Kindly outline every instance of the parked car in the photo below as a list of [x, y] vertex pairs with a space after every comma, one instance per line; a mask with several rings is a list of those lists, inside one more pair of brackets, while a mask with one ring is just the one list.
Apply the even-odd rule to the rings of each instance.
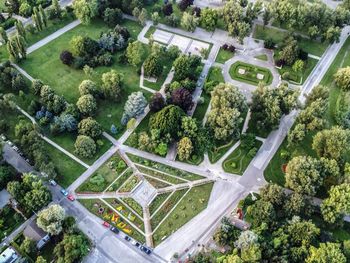
[[116, 227], [112, 226], [110, 228], [111, 231], [117, 234], [120, 232]]
[[64, 189], [63, 188], [59, 191], [65, 196], [68, 196], [68, 192]]
[[7, 141], [8, 145], [12, 146], [14, 144], [10, 141]]
[[140, 247], [140, 243], [134, 240], [133, 241], [132, 239], [131, 244], [137, 247]]
[[50, 182], [49, 183], [53, 186], [57, 186], [57, 183], [52, 179], [48, 181]]
[[2, 134], [0, 137], [3, 141], [6, 141], [6, 137]]
[[16, 151], [18, 151], [19, 150], [17, 146], [12, 146], [12, 148]]
[[101, 224], [105, 227], [110, 228], [110, 224], [107, 222], [105, 221]]
[[74, 201], [75, 199], [75, 197], [71, 194], [70, 193], [67, 197], [67, 199], [71, 200], [69, 201]]
[[128, 236], [126, 234], [124, 238], [126, 241], [130, 241], [132, 239]]
[[140, 246], [140, 250], [147, 254], [148, 255], [150, 255], [152, 252], [148, 247], [144, 246]]

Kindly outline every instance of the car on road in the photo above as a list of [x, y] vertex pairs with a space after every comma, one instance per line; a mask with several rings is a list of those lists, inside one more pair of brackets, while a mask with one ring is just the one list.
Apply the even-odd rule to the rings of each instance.
[[7, 141], [7, 144], [11, 146], [14, 144], [10, 141]]
[[105, 227], [110, 228], [110, 224], [107, 222], [105, 221], [101, 224]]
[[126, 235], [124, 238], [126, 241], [130, 241], [132, 239], [130, 237]]
[[52, 179], [48, 181], [50, 182], [49, 183], [53, 186], [57, 186], [57, 183]]
[[71, 194], [70, 193], [67, 197], [67, 199], [71, 200], [69, 201], [74, 201], [75, 199], [75, 197]]
[[63, 188], [59, 191], [65, 196], [68, 196], [68, 192], [64, 189]]
[[137, 247], [140, 247], [140, 243], [134, 240], [133, 241], [132, 239], [131, 244]]
[[111, 231], [117, 234], [119, 233], [119, 231], [116, 227], [112, 226], [110, 228]]
[[152, 253], [151, 249], [147, 248], [149, 247], [144, 246], [140, 246], [140, 250], [142, 251], [148, 255], [150, 255]]

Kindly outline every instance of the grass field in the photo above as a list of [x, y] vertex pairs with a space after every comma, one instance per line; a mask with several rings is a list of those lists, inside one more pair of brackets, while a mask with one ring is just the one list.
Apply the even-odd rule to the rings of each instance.
[[[272, 73], [268, 69], [261, 67], [242, 62], [238, 61], [231, 65], [229, 71], [231, 78], [240, 81], [253, 85], [257, 85], [256, 86], [260, 83], [264, 83], [266, 85], [270, 85], [272, 82], [273, 78]], [[258, 79], [257, 74], [259, 74], [263, 75], [263, 79]], [[245, 70], [245, 74], [240, 74], [239, 71], [241, 69]]]
[[214, 183], [209, 183], [201, 186], [193, 187], [178, 204], [176, 207], [168, 216], [158, 228], [155, 232], [153, 236], [154, 244], [156, 246], [166, 237], [167, 237], [176, 231], [181, 227], [206, 208], [209, 200], [210, 194]]
[[[225, 172], [242, 175], [248, 166], [251, 161], [254, 157], [249, 154], [249, 149], [244, 149], [240, 146], [238, 146], [238, 148], [233, 151], [229, 156], [223, 163], [223, 168]], [[254, 147], [258, 150], [262, 144], [260, 141], [256, 140], [255, 143]]]
[[[263, 40], [271, 39], [276, 43], [278, 44], [282, 42], [284, 38], [288, 35], [288, 32], [283, 31], [273, 28], [264, 27], [261, 25], [256, 25], [255, 30], [252, 37]], [[299, 47], [306, 52], [317, 56], [322, 56], [328, 46], [328, 43], [323, 43], [315, 41], [305, 38], [299, 38], [298, 43]]]
[[[282, 165], [286, 163], [289, 160], [286, 160], [281, 157], [281, 153], [286, 151], [290, 153], [290, 158], [300, 155], [307, 155], [316, 156], [316, 153], [311, 149], [313, 135], [316, 133], [309, 133], [302, 142], [295, 146], [291, 149], [287, 149], [287, 143], [286, 138], [265, 170], [264, 175], [266, 180], [276, 183], [284, 187], [285, 180], [285, 176], [281, 169]], [[329, 99], [329, 106], [325, 116], [325, 119], [329, 122], [329, 126], [332, 126], [336, 124], [335, 118], [334, 114], [338, 97], [341, 93], [339, 88], [335, 84], [333, 80], [333, 76], [339, 68], [343, 67], [350, 66], [350, 38], [348, 38], [333, 62], [327, 72], [322, 79], [321, 84], [329, 88], [330, 92]]]
[[227, 60], [231, 59], [234, 55], [234, 52], [233, 52], [220, 48], [220, 49], [217, 55], [215, 62], [224, 64]]
[[294, 72], [291, 66], [283, 66], [281, 70], [280, 68], [278, 71], [282, 77], [284, 72], [289, 72], [289, 79], [287, 79], [297, 83], [304, 83], [305, 81], [312, 71], [317, 64], [318, 62], [318, 60], [313, 58], [308, 58], [305, 64], [305, 66], [301, 75]]
[[[41, 79], [55, 90], [57, 94], [64, 96], [68, 102], [75, 103], [79, 97], [78, 87], [81, 82], [88, 78], [82, 70], [78, 70], [65, 65], [60, 61], [59, 56], [62, 51], [69, 48], [69, 43], [72, 37], [77, 35], [88, 36], [92, 38], [97, 39], [101, 33], [109, 30], [103, 21], [97, 20], [88, 25], [80, 25], [39, 49], [29, 55], [27, 59], [19, 65], [28, 72], [32, 77]], [[98, 109], [95, 115], [96, 120], [100, 123], [105, 130], [109, 131], [112, 124], [119, 126], [123, 111], [124, 103], [132, 92], [140, 90], [139, 85], [139, 75], [136, 68], [129, 65], [123, 65], [115, 63], [110, 67], [98, 67], [94, 69], [94, 74], [92, 78], [99, 86], [101, 83], [101, 75], [104, 73], [113, 69], [124, 75], [124, 90], [122, 93], [121, 101], [117, 103], [109, 100], [98, 100]], [[125, 20], [122, 25], [128, 28], [133, 39], [136, 39], [142, 28], [138, 23], [129, 20]], [[114, 55], [115, 62], [121, 53], [121, 52]], [[147, 97], [151, 94], [143, 91]], [[145, 53], [148, 52], [145, 45]], [[120, 130], [118, 135], [122, 135]]]
[[[105, 190], [110, 185], [119, 177], [117, 181], [119, 186], [130, 176], [130, 173], [126, 172], [121, 176], [122, 173], [127, 169], [126, 165], [123, 167], [118, 168], [118, 163], [122, 160], [117, 153], [109, 159], [90, 176], [84, 183], [80, 185], [77, 191], [82, 192], [101, 192]], [[93, 177], [98, 176], [104, 178], [98, 181], [98, 183], [94, 183], [94, 180], [91, 181], [91, 178], [95, 178]]]
[[57, 170], [58, 175], [55, 179], [61, 186], [66, 188], [67, 187], [77, 179], [86, 169], [86, 168], [69, 157], [54, 147], [47, 143], [45, 143], [44, 146], [47, 154], [48, 154], [55, 165]]
[[254, 58], [264, 61], [268, 61], [268, 58], [266, 54], [260, 54], [262, 55], [258, 55], [254, 57]]

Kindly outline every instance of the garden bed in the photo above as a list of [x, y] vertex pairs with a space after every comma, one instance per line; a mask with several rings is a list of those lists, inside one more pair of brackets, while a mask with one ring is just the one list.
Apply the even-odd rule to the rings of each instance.
[[242, 175], [259, 149], [262, 144], [263, 143], [257, 140], [256, 140], [253, 148], [256, 149], [254, 156], [252, 153], [253, 153], [252, 149], [245, 149], [240, 146], [237, 147], [229, 156], [223, 163], [223, 168], [225, 172]]
[[131, 175], [124, 183], [117, 191], [123, 193], [130, 192], [138, 185], [141, 180], [138, 176], [134, 175]]
[[150, 205], [149, 208], [150, 215], [152, 216], [155, 212], [163, 203], [169, 196], [171, 193], [172, 192], [168, 192], [166, 193], [158, 194], [154, 199]]
[[[240, 81], [253, 85], [257, 86], [259, 83], [263, 83], [265, 85], [270, 85], [272, 82], [273, 78], [272, 73], [268, 69], [250, 64], [239, 61], [238, 61], [231, 65], [229, 71], [231, 78]], [[262, 80], [258, 78], [259, 75], [262, 76]]]
[[156, 230], [153, 235], [154, 245], [156, 246], [161, 243], [162, 240], [169, 236], [196, 216], [206, 208], [209, 200], [213, 185], [213, 183], [209, 183], [201, 186], [193, 187], [184, 197], [178, 204], [177, 206]]
[[[116, 213], [113, 212], [111, 208], [110, 208], [104, 203], [101, 200], [97, 199], [79, 199], [79, 203], [80, 201], [89, 211], [103, 220], [108, 222], [122, 231], [128, 235], [142, 243], [145, 243], [145, 238], [143, 234], [139, 232], [135, 229], [122, 218], [120, 216], [116, 217]], [[104, 213], [98, 213], [103, 209], [104, 209]], [[114, 219], [113, 217], [114, 214]]]
[[142, 166], [136, 165], [137, 169], [142, 173], [159, 179], [169, 183], [170, 184], [180, 184], [186, 182], [184, 181], [179, 179], [165, 174], [154, 170], [152, 170]]

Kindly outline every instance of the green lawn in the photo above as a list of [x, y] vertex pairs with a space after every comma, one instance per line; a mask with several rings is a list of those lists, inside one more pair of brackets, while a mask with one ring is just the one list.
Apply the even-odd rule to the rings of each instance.
[[[285, 179], [284, 174], [281, 169], [282, 165], [288, 162], [288, 160], [282, 158], [280, 154], [286, 151], [290, 153], [290, 158], [300, 155], [307, 155], [316, 156], [316, 153], [311, 149], [312, 142], [312, 138], [315, 133], [308, 133], [304, 140], [290, 149], [287, 149], [287, 143], [286, 138], [272, 159], [264, 172], [265, 179], [278, 184], [284, 187]], [[325, 117], [329, 122], [329, 126], [332, 126], [336, 124], [335, 117], [334, 115], [338, 98], [340, 94], [340, 90], [333, 81], [333, 76], [340, 67], [350, 66], [350, 38], [348, 38], [334, 60], [327, 72], [322, 79], [321, 84], [330, 88], [329, 103], [329, 107]]]
[[[271, 39], [276, 43], [278, 44], [282, 42], [284, 38], [288, 35], [288, 32], [281, 31], [277, 29], [273, 28], [264, 27], [261, 25], [256, 25], [255, 30], [252, 37], [263, 40]], [[299, 47], [306, 52], [317, 56], [322, 56], [322, 55], [328, 47], [328, 43], [323, 43], [304, 38], [302, 38], [298, 40]]]
[[57, 170], [58, 175], [55, 179], [61, 186], [66, 188], [67, 187], [72, 183], [85, 171], [86, 171], [86, 168], [69, 157], [49, 144], [45, 142], [44, 147], [48, 155], [49, 155]]
[[174, 177], [172, 177], [163, 173], [153, 170], [140, 166], [137, 165], [138, 170], [142, 173], [162, 180], [172, 184], [180, 184], [185, 182], [185, 181], [178, 179]]
[[215, 144], [215, 146], [208, 150], [208, 156], [211, 163], [215, 163], [216, 162], [232, 147], [236, 142], [235, 140], [229, 140], [231, 141], [223, 142], [219, 141], [215, 141], [214, 146]]
[[[121, 231], [125, 232], [125, 228], [121, 228], [119, 224], [121, 223], [125, 223], [126, 225], [126, 229], [130, 229], [131, 231], [132, 232], [127, 231], [127, 234], [142, 243], [144, 243], [145, 239], [144, 235], [139, 232], [126, 222], [126, 221], [119, 217], [117, 223], [115, 223], [111, 221], [113, 213], [112, 209], [110, 208], [104, 203], [99, 199], [79, 199], [79, 202], [83, 205], [92, 213], [103, 220], [108, 222], [120, 229]], [[105, 209], [104, 210], [102, 214], [98, 213], [100, 208], [101, 209]]]
[[262, 55], [258, 55], [254, 57], [254, 58], [264, 61], [268, 61], [268, 58], [266, 54], [260, 54]]
[[[46, 133], [47, 137], [48, 137], [57, 144], [59, 145], [66, 150], [74, 155], [75, 148], [74, 145], [77, 135], [78, 134], [65, 132], [57, 135], [53, 135], [49, 133]], [[97, 145], [97, 150], [95, 155], [93, 158], [89, 159], [78, 156], [77, 157], [86, 163], [86, 164], [91, 165], [102, 155], [112, 146], [112, 143], [104, 137], [100, 136], [101, 137], [97, 139], [103, 143], [102, 147]]]
[[[238, 61], [231, 65], [229, 72], [231, 77], [231, 78], [239, 81], [247, 83], [252, 85], [256, 85], [256, 87], [259, 83], [263, 83], [266, 85], [270, 85], [272, 82], [273, 78], [272, 73], [268, 69], [261, 67], [253, 65], [239, 61]], [[261, 80], [257, 78], [257, 74], [261, 74], [264, 76]], [[240, 74], [238, 71], [241, 69], [245, 70], [245, 74]]]
[[153, 236], [154, 244], [156, 246], [161, 243], [162, 240], [170, 235], [181, 227], [206, 208], [209, 200], [210, 194], [214, 183], [209, 183], [201, 186], [193, 187], [179, 203], [177, 207], [172, 211], [166, 219], [159, 227], [156, 231]]
[[217, 55], [215, 62], [221, 63], [224, 64], [227, 60], [231, 59], [234, 55], [234, 52], [233, 52], [220, 48], [220, 49]]
[[[55, 90], [57, 94], [64, 96], [68, 102], [75, 103], [79, 97], [78, 85], [87, 77], [82, 70], [77, 70], [65, 65], [60, 61], [59, 56], [62, 50], [69, 49], [69, 43], [72, 37], [76, 35], [88, 36], [92, 38], [97, 39], [101, 33], [109, 30], [103, 21], [95, 20], [89, 25], [80, 25], [64, 34], [41, 48], [30, 54], [26, 60], [21, 62], [19, 65], [35, 78], [39, 78], [49, 85]], [[132, 92], [140, 90], [139, 85], [139, 75], [136, 68], [129, 65], [123, 65], [115, 63], [110, 67], [98, 67], [94, 69], [94, 74], [92, 78], [99, 86], [101, 83], [101, 75], [106, 72], [114, 69], [124, 74], [124, 90], [120, 102], [116, 102], [108, 100], [98, 100], [98, 109], [95, 117], [105, 130], [109, 131], [112, 124], [119, 126], [123, 111], [124, 103]], [[129, 20], [125, 20], [122, 25], [128, 28], [134, 40], [142, 29], [138, 23]], [[115, 62], [121, 53], [121, 52], [114, 55]], [[145, 45], [145, 54], [149, 51]], [[150, 95], [143, 91], [147, 97]], [[122, 131], [117, 134], [120, 136]]]
[[[84, 183], [80, 185], [77, 191], [82, 192], [101, 192], [105, 190], [118, 176], [122, 174], [127, 167], [118, 167], [118, 163], [122, 160], [118, 154], [115, 154], [109, 159], [90, 176]], [[130, 174], [126, 172], [124, 175], [120, 177], [117, 181], [120, 185], [128, 178]], [[104, 178], [97, 182], [93, 179], [90, 178], [94, 178], [97, 176]]]
[[[249, 154], [249, 149], [244, 149], [240, 146], [238, 146], [238, 148], [233, 151], [229, 156], [223, 163], [223, 168], [225, 172], [242, 175], [254, 157]], [[256, 149], [258, 151], [263, 142], [256, 140], [254, 146]]]
[[299, 83], [303, 84], [314, 68], [317, 65], [318, 61], [317, 59], [312, 58], [308, 58], [306, 62], [305, 61], [305, 66], [303, 70], [302, 75], [298, 74], [294, 72], [291, 66], [286, 66], [288, 65], [283, 66], [282, 69], [280, 69], [278, 70], [280, 74], [282, 77], [283, 79], [283, 75], [285, 72], [289, 72], [289, 78], [286, 80], [290, 80], [299, 84]]

